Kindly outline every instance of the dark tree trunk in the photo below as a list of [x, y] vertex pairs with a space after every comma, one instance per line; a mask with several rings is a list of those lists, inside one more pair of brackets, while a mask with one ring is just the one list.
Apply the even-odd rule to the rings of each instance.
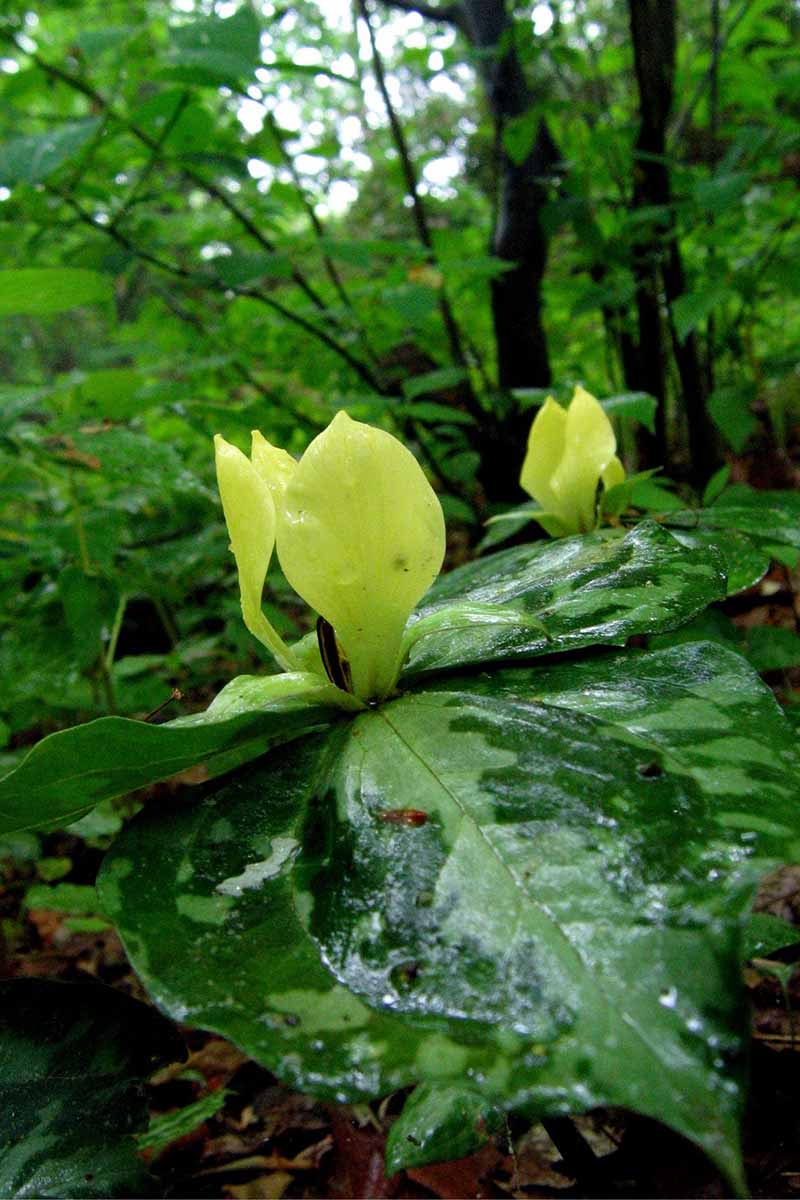
[[[634, 150], [633, 208], [668, 207], [670, 200], [670, 182], [665, 160], [667, 123], [672, 104], [675, 57], [675, 25], [674, 0], [628, 0], [636, 75], [640, 99], [640, 126]], [[667, 456], [666, 419], [666, 351], [661, 310], [660, 258], [669, 220], [665, 213], [663, 221], [651, 222], [649, 236], [644, 236], [633, 246], [633, 270], [636, 283], [636, 306], [639, 332], [637, 351], [631, 366], [633, 375], [625, 381], [632, 389], [647, 391], [658, 399], [654, 444], [643, 444], [654, 461], [648, 465], [664, 462]]]
[[[663, 220], [651, 222], [650, 235], [634, 245], [633, 268], [637, 286], [636, 301], [639, 331], [639, 341], [628, 385], [652, 393], [658, 400], [654, 454], [660, 463], [668, 459], [666, 419], [666, 384], [667, 350], [662, 313], [662, 296], [668, 312], [685, 290], [683, 267], [671, 209], [671, 188], [666, 156], [666, 128], [673, 102], [676, 42], [676, 0], [629, 0], [629, 14], [640, 103], [640, 126], [635, 147], [633, 208], [656, 207], [664, 210]], [[691, 333], [681, 342], [669, 320], [673, 353], [678, 370], [688, 429], [692, 479], [700, 483], [710, 472], [713, 453], [706, 403], [706, 381], [695, 333]]]
[[500, 174], [496, 217], [491, 242], [492, 253], [514, 265], [492, 283], [492, 310], [497, 349], [500, 387], [547, 387], [552, 380], [542, 316], [541, 288], [547, 260], [547, 240], [539, 217], [546, 198], [546, 180], [559, 157], [546, 125], [542, 120], [530, 152], [522, 162], [516, 164], [503, 147], [502, 133], [506, 122], [527, 112], [533, 103], [511, 36], [511, 27], [503, 0], [463, 0], [462, 27], [478, 54], [478, 62], [497, 132]]

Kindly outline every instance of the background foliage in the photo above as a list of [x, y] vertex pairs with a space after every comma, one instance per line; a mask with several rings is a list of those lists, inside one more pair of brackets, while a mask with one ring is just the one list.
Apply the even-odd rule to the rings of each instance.
[[[641, 390], [662, 400], [657, 410], [625, 407], [651, 428], [623, 421], [628, 461], [697, 479], [726, 447], [739, 453], [770, 439], [779, 485], [800, 399], [793, 346], [800, 325], [795, 214], [799, 153], [796, 7], [785, 2], [666, 6], [638, 25], [621, 2], [503, 5], [177, 4], [6, 6], [2, 21], [2, 289], [0, 459], [7, 502], [2, 520], [4, 720], [12, 733], [101, 711], [146, 712], [178, 687], [196, 694], [253, 653], [237, 619], [230, 565], [211, 487], [208, 435], [217, 430], [241, 443], [253, 425], [296, 451], [341, 407], [406, 434], [440, 482], [448, 516], [476, 541], [479, 519], [520, 496], [515, 482], [532, 405], [551, 381], [562, 396], [577, 379], [602, 396]], [[672, 107], [655, 114], [636, 67], [669, 39], [678, 33], [673, 79], [668, 53], [655, 74]], [[682, 349], [692, 338], [704, 411], [693, 414]], [[655, 162], [670, 194], [655, 204], [645, 177]], [[665, 133], [661, 156], [641, 147], [657, 115]], [[680, 254], [683, 289], [675, 295], [667, 278], [671, 254]], [[292, 623], [278, 586], [276, 621]]]

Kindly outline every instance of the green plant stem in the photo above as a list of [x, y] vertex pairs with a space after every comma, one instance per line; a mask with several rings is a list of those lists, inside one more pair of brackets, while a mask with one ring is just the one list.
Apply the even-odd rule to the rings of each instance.
[[101, 654], [99, 660], [99, 674], [103, 689], [107, 709], [110, 715], [114, 715], [117, 710], [116, 697], [113, 679], [105, 655]]
[[89, 556], [82, 510], [75, 480], [74, 471], [70, 470], [69, 475], [69, 485], [72, 502], [72, 507], [81, 568], [86, 575], [91, 574], [91, 565]]
[[173, 649], [180, 639], [180, 633], [173, 617], [167, 606], [160, 597], [154, 597], [153, 603], [159, 618], [166, 633], [169, 638]]
[[109, 641], [105, 656], [105, 662], [106, 668], [110, 673], [115, 657], [117, 644], [128, 600], [128, 596], [123, 593], [120, 598], [115, 615], [110, 634]]

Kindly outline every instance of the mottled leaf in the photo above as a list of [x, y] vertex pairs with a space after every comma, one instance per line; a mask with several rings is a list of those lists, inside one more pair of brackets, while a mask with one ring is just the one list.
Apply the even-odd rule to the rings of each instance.
[[407, 674], [576, 649], [592, 644], [623, 644], [631, 635], [659, 632], [679, 625], [725, 594], [725, 580], [719, 557], [712, 552], [681, 546], [672, 535], [652, 522], [643, 522], [623, 538], [604, 532], [517, 547], [468, 564], [439, 579], [429, 591], [405, 637], [409, 651]]
[[727, 595], [733, 595], [754, 585], [764, 576], [770, 565], [770, 554], [759, 546], [751, 537], [735, 528], [709, 528], [704, 524], [692, 529], [671, 529], [673, 536], [684, 545], [719, 556], [724, 564], [727, 581]]
[[386, 1172], [390, 1174], [412, 1167], [461, 1158], [475, 1151], [487, 1140], [494, 1128], [503, 1122], [492, 1105], [479, 1091], [459, 1086], [440, 1086], [421, 1083], [406, 1101], [401, 1114], [390, 1129], [386, 1146]]
[[793, 736], [775, 701], [741, 657], [716, 646], [690, 645], [654, 653], [600, 653], [586, 661], [517, 669], [423, 686], [334, 730], [280, 749], [192, 809], [140, 815], [115, 844], [99, 881], [103, 908], [115, 918], [138, 973], [158, 1003], [175, 1016], [224, 1033], [292, 1085], [343, 1100], [370, 1097], [414, 1081], [475, 1090], [491, 1105], [543, 1114], [617, 1103], [660, 1118], [698, 1142], [739, 1185], [738, 1127], [742, 1101], [744, 1013], [738, 976], [742, 923], [756, 878], [766, 865], [800, 850]]
[[144, 1082], [158, 1066], [186, 1056], [174, 1027], [149, 1007], [121, 993], [98, 984], [68, 984], [47, 980], [22, 979], [0, 982], [0, 1051], [3, 1067], [0, 1083], [0, 1193], [7, 1197], [95, 1198], [156, 1195], [157, 1187], [138, 1155], [134, 1133], [147, 1125], [148, 1111]]
[[740, 484], [725, 490], [715, 502], [703, 509], [671, 511], [665, 520], [674, 534], [687, 544], [717, 548], [729, 571], [728, 594], [752, 585], [764, 574], [777, 551], [785, 546], [790, 556], [800, 550], [800, 494], [783, 491], [759, 491]]

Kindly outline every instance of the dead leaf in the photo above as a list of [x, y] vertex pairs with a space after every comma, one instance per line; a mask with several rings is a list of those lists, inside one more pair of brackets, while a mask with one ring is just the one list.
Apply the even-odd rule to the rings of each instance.
[[224, 1194], [234, 1200], [280, 1200], [293, 1178], [288, 1172], [278, 1171], [270, 1174], [266, 1174], [241, 1185], [226, 1185]]

